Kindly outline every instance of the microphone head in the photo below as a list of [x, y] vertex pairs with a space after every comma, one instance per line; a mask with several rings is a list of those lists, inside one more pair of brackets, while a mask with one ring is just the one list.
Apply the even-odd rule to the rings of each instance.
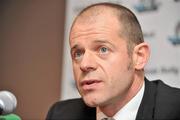
[[2, 110], [2, 114], [8, 114], [13, 112], [17, 105], [17, 99], [16, 98], [11, 92], [7, 91], [1, 91], [0, 94], [0, 107]]

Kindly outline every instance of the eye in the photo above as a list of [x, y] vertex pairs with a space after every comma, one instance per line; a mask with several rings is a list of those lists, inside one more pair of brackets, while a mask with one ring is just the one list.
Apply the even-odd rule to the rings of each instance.
[[100, 53], [103, 54], [108, 52], [108, 48], [106, 47], [101, 47], [99, 50]]
[[83, 54], [83, 51], [79, 50], [76, 50], [73, 54], [73, 58], [77, 60], [81, 58]]

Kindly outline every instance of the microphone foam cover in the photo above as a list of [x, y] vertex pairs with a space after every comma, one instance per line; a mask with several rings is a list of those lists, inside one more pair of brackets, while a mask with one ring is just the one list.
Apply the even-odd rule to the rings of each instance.
[[8, 114], [12, 112], [13, 112], [17, 105], [17, 99], [16, 98], [11, 92], [7, 91], [4, 91], [0, 92], [0, 108], [4, 109], [3, 110], [2, 114]]

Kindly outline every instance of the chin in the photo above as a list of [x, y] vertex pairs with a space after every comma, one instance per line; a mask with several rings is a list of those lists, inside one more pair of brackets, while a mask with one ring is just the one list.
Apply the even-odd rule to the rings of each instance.
[[84, 101], [87, 106], [92, 107], [96, 107], [97, 105], [97, 103], [88, 99], [88, 100], [84, 98], [83, 99]]
[[95, 100], [92, 96], [86, 95], [82, 97], [84, 98], [83, 99], [85, 103], [85, 104], [91, 107], [95, 107], [96, 105], [96, 98]]
[[86, 105], [90, 107], [96, 107], [101, 105], [102, 103], [102, 98], [99, 99], [94, 97], [90, 98], [92, 97], [83, 97], [83, 99]]

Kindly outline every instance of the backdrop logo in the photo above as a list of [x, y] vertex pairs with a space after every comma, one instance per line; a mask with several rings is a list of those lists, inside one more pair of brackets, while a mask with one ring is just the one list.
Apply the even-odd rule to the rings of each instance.
[[156, 1], [157, 0], [139, 0], [139, 2], [134, 6], [137, 11], [140, 12], [152, 11], [157, 10], [159, 5]]
[[174, 0], [175, 2], [179, 2], [180, 0]]
[[151, 38], [155, 36], [155, 32], [153, 31], [145, 31], [147, 32], [143, 32], [144, 39], [145, 38]]
[[169, 37], [169, 41], [174, 45], [180, 45], [180, 20], [175, 27], [174, 35]]

